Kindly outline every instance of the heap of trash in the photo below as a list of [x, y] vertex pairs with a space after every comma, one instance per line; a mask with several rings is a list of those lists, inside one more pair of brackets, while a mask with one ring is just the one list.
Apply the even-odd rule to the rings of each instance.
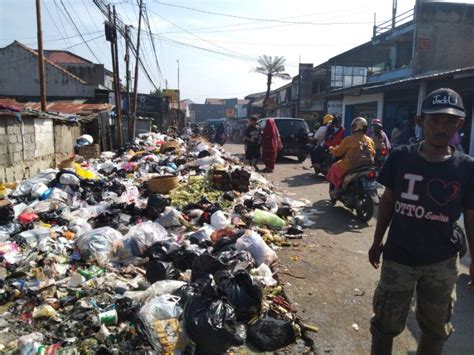
[[141, 136], [115, 152], [104, 152], [92, 160], [77, 155], [60, 163], [57, 169], [48, 169], [29, 179], [0, 186], [0, 353], [36, 354], [123, 353], [146, 352], [170, 354], [220, 354], [237, 349], [248, 349], [253, 352], [277, 350], [299, 341], [303, 329], [284, 293], [273, 268], [279, 248], [291, 245], [303, 235], [301, 210], [306, 204], [278, 195], [261, 175], [243, 165], [239, 160], [201, 138], [183, 140], [151, 132]]

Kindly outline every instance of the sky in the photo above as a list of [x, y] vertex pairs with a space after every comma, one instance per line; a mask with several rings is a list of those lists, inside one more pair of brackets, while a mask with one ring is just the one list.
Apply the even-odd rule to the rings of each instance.
[[[286, 72], [293, 76], [297, 74], [299, 62], [317, 65], [340, 53], [371, 40], [375, 13], [377, 23], [390, 20], [392, 12], [392, 0], [360, 0], [356, 2], [344, 0], [150, 0], [143, 0], [147, 10], [150, 28], [142, 23], [143, 31], [141, 41], [144, 63], [154, 85], [148, 79], [143, 71], [139, 71], [139, 92], [148, 93], [155, 87], [174, 89], [178, 87], [178, 59], [179, 63], [179, 85], [182, 99], [187, 98], [202, 104], [206, 98], [242, 98], [252, 93], [266, 91], [266, 77], [253, 71], [258, 64], [257, 59], [260, 55], [283, 56], [286, 60]], [[104, 17], [92, 0], [41, 0], [44, 49], [66, 49], [93, 62], [99, 62], [111, 70], [110, 47], [103, 33]], [[16, 40], [37, 49], [35, 0], [0, 0], [0, 48]], [[138, 25], [138, 9], [137, 0], [99, 0], [106, 3], [115, 4], [119, 18], [125, 23], [134, 26], [132, 32], [135, 42]], [[398, 0], [398, 14], [414, 8], [415, 0]], [[125, 46], [123, 38], [119, 38], [119, 57], [123, 59]], [[275, 79], [272, 88], [284, 85], [285, 81]], [[120, 77], [124, 78], [124, 61], [120, 60]]]

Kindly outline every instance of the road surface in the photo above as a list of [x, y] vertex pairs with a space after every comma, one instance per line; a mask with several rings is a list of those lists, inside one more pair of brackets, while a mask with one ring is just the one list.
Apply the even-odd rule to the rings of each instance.
[[[309, 199], [314, 205], [307, 211], [315, 225], [307, 230], [304, 238], [297, 247], [281, 249], [278, 253], [279, 257], [278, 268], [286, 293], [304, 322], [318, 327], [320, 332], [308, 334], [314, 342], [314, 348], [317, 354], [368, 354], [370, 350], [369, 320], [372, 314], [372, 298], [379, 276], [379, 270], [372, 269], [367, 259], [367, 252], [371, 244], [375, 225], [375, 218], [367, 224], [356, 220], [351, 212], [338, 203], [335, 207], [330, 205], [328, 199], [328, 186], [323, 177], [316, 178], [310, 167], [310, 160], [298, 164], [296, 158], [284, 158], [278, 162], [274, 173], [264, 175], [275, 184], [276, 189], [296, 199]], [[472, 323], [474, 319], [474, 293], [467, 290], [469, 260], [466, 256], [460, 263], [460, 273], [457, 285], [457, 300], [452, 321], [456, 330], [445, 346], [443, 354], [464, 355], [474, 355], [474, 333]], [[412, 309], [408, 318], [406, 330], [394, 341], [394, 354], [415, 354], [417, 341], [420, 332]], [[243, 153], [243, 145], [227, 144], [223, 148], [241, 158]]]

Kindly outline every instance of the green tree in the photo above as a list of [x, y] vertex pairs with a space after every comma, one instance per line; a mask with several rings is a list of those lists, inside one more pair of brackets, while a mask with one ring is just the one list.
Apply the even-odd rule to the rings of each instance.
[[283, 56], [277, 56], [273, 57], [271, 56], [263, 55], [258, 58], [258, 62], [259, 66], [254, 69], [255, 72], [267, 76], [267, 89], [263, 105], [266, 112], [267, 110], [267, 105], [270, 94], [272, 81], [274, 77], [286, 80], [290, 80], [291, 76], [287, 73], [285, 73], [285, 65], [284, 67], [285, 59]]

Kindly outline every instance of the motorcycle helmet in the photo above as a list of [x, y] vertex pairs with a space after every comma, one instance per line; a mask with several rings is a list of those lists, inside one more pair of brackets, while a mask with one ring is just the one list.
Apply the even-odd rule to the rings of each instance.
[[381, 120], [377, 119], [373, 119], [371, 123], [372, 126], [376, 126], [382, 128], [383, 128], [383, 124]]
[[366, 119], [362, 117], [358, 117], [354, 119], [351, 124], [351, 131], [354, 133], [359, 131], [366, 132], [367, 130], [368, 124]]
[[330, 114], [326, 114], [323, 118], [323, 125], [326, 125], [331, 122], [334, 118], [334, 116]]

